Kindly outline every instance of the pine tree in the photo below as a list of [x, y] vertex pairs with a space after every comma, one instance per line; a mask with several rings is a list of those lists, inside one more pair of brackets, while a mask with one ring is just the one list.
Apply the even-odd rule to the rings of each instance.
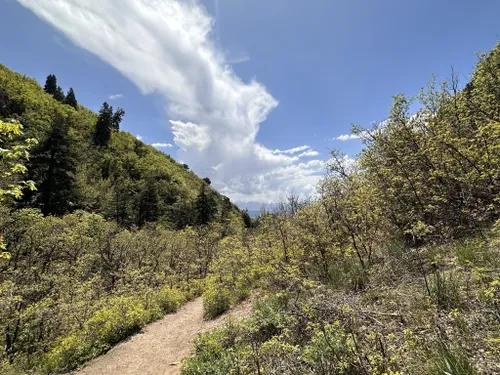
[[112, 130], [118, 131], [120, 123], [125, 113], [123, 109], [119, 108], [114, 114], [113, 111], [113, 107], [106, 102], [104, 102], [99, 112], [99, 116], [96, 125], [94, 136], [94, 142], [96, 145], [105, 147], [108, 145], [111, 135]]
[[243, 209], [245, 210], [241, 211], [241, 215], [243, 220], [243, 222], [246, 228], [250, 228], [253, 226], [253, 222], [251, 217], [249, 214], [248, 209]]
[[58, 87], [57, 83], [57, 79], [55, 75], [51, 74], [47, 76], [46, 82], [44, 88], [45, 92], [49, 93], [47, 94], [55, 95], [57, 91]]
[[43, 215], [62, 215], [72, 210], [72, 205], [76, 198], [75, 187], [75, 179], [74, 174], [76, 170], [76, 160], [70, 146], [68, 119], [57, 113], [53, 122], [51, 130], [46, 140], [35, 150], [29, 170], [38, 190], [34, 194], [30, 194], [32, 199], [32, 205], [41, 208]]
[[68, 92], [64, 101], [64, 103], [71, 106], [76, 110], [78, 109], [78, 104], [73, 88], [69, 88]]
[[55, 99], [60, 102], [63, 103], [65, 102], [65, 95], [61, 87], [59, 86], [58, 86], [54, 95], [53, 94], [54, 99]]
[[159, 208], [160, 200], [157, 182], [153, 180], [148, 180], [150, 181], [146, 181], [145, 186], [139, 197], [139, 201], [137, 225], [142, 226], [147, 222], [153, 222], [159, 219], [160, 213], [160, 206]]
[[118, 110], [113, 114], [112, 119], [112, 129], [118, 131], [119, 131], [121, 121], [122, 121], [124, 114], [125, 116], [125, 112], [122, 108], [118, 108]]
[[206, 183], [203, 183], [201, 186], [200, 191], [197, 198], [195, 202], [196, 219], [197, 225], [206, 225], [210, 223], [215, 217], [217, 213], [217, 203], [215, 199], [214, 195]]

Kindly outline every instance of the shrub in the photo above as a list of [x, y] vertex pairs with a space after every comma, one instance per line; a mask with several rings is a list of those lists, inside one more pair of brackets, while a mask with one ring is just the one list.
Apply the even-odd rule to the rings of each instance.
[[72, 370], [88, 360], [106, 351], [113, 345], [134, 333], [138, 332], [144, 325], [150, 321], [150, 315], [144, 307], [143, 301], [136, 297], [117, 297], [109, 301], [107, 305], [96, 312], [85, 324], [82, 330], [69, 335], [64, 338], [47, 354], [44, 367], [47, 372], [63, 372]]
[[195, 353], [186, 359], [182, 371], [182, 375], [217, 375], [238, 374], [242, 373], [236, 358], [239, 347], [235, 347], [235, 338], [237, 334], [237, 326], [229, 324], [225, 327], [217, 330], [200, 335], [197, 340], [195, 346]]
[[226, 311], [230, 308], [231, 294], [227, 288], [220, 284], [215, 281], [214, 277], [208, 277], [205, 290], [203, 294], [204, 316], [207, 319], [212, 319], [220, 315]]
[[174, 312], [186, 301], [186, 297], [179, 289], [167, 287], [163, 287], [158, 294], [157, 298], [157, 302], [162, 312], [166, 314]]

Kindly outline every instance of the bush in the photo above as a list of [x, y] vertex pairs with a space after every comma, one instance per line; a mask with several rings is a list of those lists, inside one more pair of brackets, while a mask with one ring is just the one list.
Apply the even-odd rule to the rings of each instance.
[[134, 333], [138, 332], [144, 325], [150, 321], [151, 314], [144, 308], [143, 301], [136, 297], [118, 297], [109, 301], [108, 305], [97, 311], [85, 324], [82, 330], [69, 335], [61, 340], [47, 355], [45, 361], [45, 370], [48, 372], [60, 372], [71, 371], [86, 361], [106, 351], [113, 345]]
[[207, 319], [212, 319], [220, 315], [226, 311], [230, 308], [231, 294], [229, 290], [225, 287], [216, 282], [213, 277], [208, 277], [205, 290], [203, 294], [204, 316]]
[[157, 302], [162, 312], [166, 314], [174, 312], [186, 301], [186, 296], [178, 289], [168, 287], [164, 287], [158, 294], [157, 298]]
[[224, 328], [220, 329], [200, 335], [195, 344], [195, 353], [186, 359], [182, 371], [182, 375], [225, 375], [235, 373], [241, 373], [239, 366], [236, 359], [235, 350], [234, 345], [234, 341], [237, 334], [237, 327], [233, 325], [229, 325]]

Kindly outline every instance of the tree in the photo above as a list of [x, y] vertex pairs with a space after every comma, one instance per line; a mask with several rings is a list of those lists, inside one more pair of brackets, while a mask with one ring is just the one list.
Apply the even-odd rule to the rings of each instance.
[[53, 94], [54, 99], [55, 99], [60, 102], [63, 103], [65, 102], [65, 95], [61, 87], [59, 86], [58, 86], [54, 95]]
[[113, 114], [112, 119], [112, 125], [111, 125], [113, 130], [119, 131], [119, 127], [124, 115], [125, 115], [125, 111], [121, 108], [117, 108], [119, 109]]
[[206, 183], [203, 183], [201, 186], [200, 191], [197, 198], [195, 202], [195, 207], [197, 223], [199, 225], [206, 225], [212, 221], [216, 215], [217, 211], [217, 203], [215, 199], [214, 195]]
[[202, 179], [204, 180], [202, 181], [206, 181], [204, 182], [208, 185], [211, 185], [211, 180], [207, 177], [206, 177]]
[[22, 99], [14, 99], [10, 98], [8, 94], [4, 89], [0, 88], [0, 117], [9, 117], [15, 114], [20, 115], [25, 112], [25, 107], [24, 103]]
[[160, 215], [160, 199], [158, 191], [158, 186], [157, 182], [151, 179], [152, 180], [146, 181], [145, 186], [139, 197], [138, 208], [138, 217], [137, 224], [142, 227], [146, 222], [152, 222], [157, 221]]
[[44, 88], [45, 92], [54, 96], [56, 94], [58, 87], [57, 83], [57, 79], [55, 75], [51, 74], [47, 76], [46, 82]]
[[27, 194], [27, 198], [31, 198], [31, 204], [36, 207], [39, 207], [44, 215], [61, 215], [71, 211], [76, 197], [75, 188], [75, 179], [74, 174], [76, 170], [76, 161], [73, 155], [70, 145], [68, 119], [64, 117], [60, 114], [56, 114], [52, 126], [52, 128], [47, 138], [34, 153], [34, 156], [30, 166], [30, 173], [36, 182], [38, 191], [34, 194]]
[[[20, 179], [19, 175], [24, 174], [27, 169], [21, 161], [28, 159], [29, 155], [29, 150], [37, 141], [33, 139], [27, 139], [23, 142], [11, 144], [15, 140], [22, 135], [22, 125], [15, 122], [7, 123], [0, 121], [0, 148], [2, 151], [0, 155], [0, 202], [4, 202], [9, 200], [22, 198], [22, 186], [29, 188], [32, 191], [36, 189], [33, 181], [25, 181]], [[9, 252], [4, 252], [5, 246], [2, 235], [0, 233], [0, 259], [10, 257]]]
[[120, 123], [125, 113], [123, 109], [119, 108], [114, 114], [113, 111], [113, 107], [106, 102], [104, 102], [99, 112], [99, 114], [94, 135], [94, 142], [96, 145], [106, 147], [111, 137], [112, 130], [118, 131]]
[[68, 92], [64, 101], [64, 103], [71, 106], [76, 110], [78, 109], [78, 102], [77, 102], [73, 88], [70, 88]]
[[248, 209], [245, 209], [241, 211], [241, 215], [243, 220], [243, 222], [246, 228], [250, 228], [253, 226], [253, 222], [251, 217], [249, 214]]

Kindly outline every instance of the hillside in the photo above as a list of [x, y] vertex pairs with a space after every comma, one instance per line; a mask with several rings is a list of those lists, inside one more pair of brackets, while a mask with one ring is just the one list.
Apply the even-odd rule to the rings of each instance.
[[115, 111], [105, 103], [97, 115], [76, 102], [78, 93], [70, 89], [66, 98], [53, 75], [48, 76], [46, 87], [42, 88], [35, 80], [0, 66], [0, 267], [0, 374], [51, 373], [72, 370], [138, 331], [146, 324], [161, 318], [202, 293], [205, 277], [223, 239], [244, 232], [244, 216], [237, 207], [210, 187], [210, 181], [198, 177], [184, 165], [118, 128], [124, 113], [120, 108]]
[[[10, 70], [6, 66], [0, 65], [0, 87], [3, 91], [4, 108], [10, 108], [4, 117], [17, 119], [23, 126], [25, 136], [35, 138], [41, 145], [47, 139], [57, 116], [63, 116], [69, 125], [69, 145], [75, 166], [74, 177], [75, 192], [69, 211], [78, 209], [101, 214], [126, 226], [143, 225], [145, 221], [160, 221], [174, 228], [181, 228], [194, 223], [193, 203], [205, 182], [182, 164], [178, 163], [171, 157], [142, 142], [128, 132], [114, 131], [107, 147], [96, 146], [94, 136], [98, 115], [79, 104], [76, 111], [72, 106], [61, 103], [49, 94], [33, 79]], [[215, 198], [217, 205], [237, 214], [240, 211], [225, 198], [212, 189], [208, 189]], [[142, 217], [144, 211], [155, 211], [152, 217]], [[32, 151], [31, 159], [36, 158], [37, 148]], [[156, 207], [145, 207], [153, 201]], [[24, 206], [32, 206], [26, 200]]]

